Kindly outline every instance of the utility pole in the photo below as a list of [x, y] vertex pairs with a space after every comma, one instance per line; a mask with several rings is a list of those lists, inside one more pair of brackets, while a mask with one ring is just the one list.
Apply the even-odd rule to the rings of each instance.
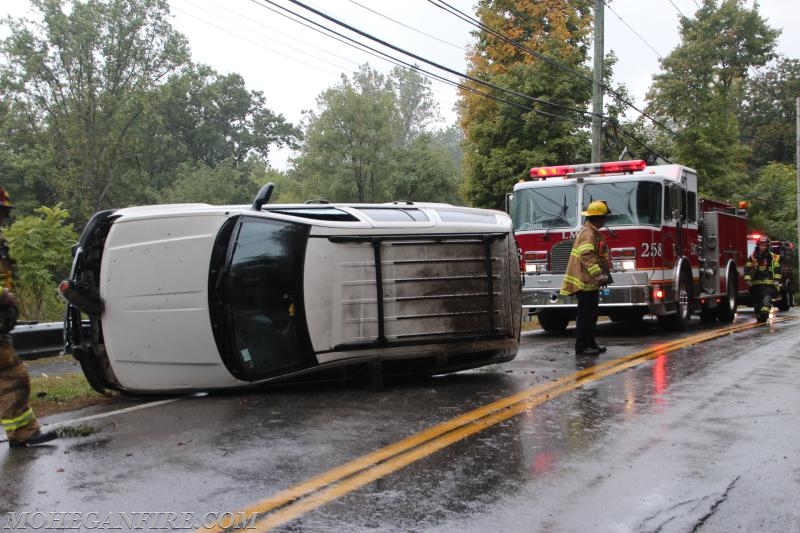
[[602, 150], [603, 134], [602, 129], [603, 93], [602, 87], [603, 81], [604, 55], [604, 0], [595, 0], [594, 17], [594, 54], [593, 77], [592, 128], [592, 153], [591, 158], [592, 162], [602, 162]]

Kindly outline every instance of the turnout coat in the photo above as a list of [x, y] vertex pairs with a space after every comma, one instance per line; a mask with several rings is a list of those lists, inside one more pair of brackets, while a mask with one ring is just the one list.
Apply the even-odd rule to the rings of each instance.
[[608, 248], [604, 238], [599, 231], [588, 219], [584, 224], [574, 241], [567, 267], [563, 280], [560, 292], [563, 295], [571, 295], [581, 291], [596, 291], [600, 288], [596, 278], [602, 274], [608, 274], [610, 270], [608, 262]]

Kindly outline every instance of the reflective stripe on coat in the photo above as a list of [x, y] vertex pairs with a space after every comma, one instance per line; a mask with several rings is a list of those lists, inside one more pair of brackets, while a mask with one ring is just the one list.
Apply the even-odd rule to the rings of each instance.
[[607, 256], [607, 246], [604, 239], [598, 230], [587, 220], [575, 239], [561, 287], [560, 294], [565, 295], [572, 295], [579, 291], [594, 291], [600, 289], [596, 279], [599, 275], [610, 272]]

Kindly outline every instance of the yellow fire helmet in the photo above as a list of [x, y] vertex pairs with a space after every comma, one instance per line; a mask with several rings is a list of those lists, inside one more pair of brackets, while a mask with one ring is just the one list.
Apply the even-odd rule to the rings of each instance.
[[611, 214], [610, 210], [605, 200], [596, 200], [591, 202], [588, 206], [586, 210], [580, 213], [584, 216], [606, 216]]

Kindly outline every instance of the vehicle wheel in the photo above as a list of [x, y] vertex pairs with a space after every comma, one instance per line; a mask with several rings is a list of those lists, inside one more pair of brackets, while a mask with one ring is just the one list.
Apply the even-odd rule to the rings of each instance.
[[680, 331], [685, 330], [689, 323], [691, 315], [690, 302], [691, 295], [688, 282], [685, 276], [681, 275], [678, 282], [678, 291], [676, 297], [676, 313], [669, 315], [658, 316], [659, 323], [666, 328], [675, 331]]
[[563, 312], [554, 310], [550, 310], [546, 311], [540, 311], [538, 314], [538, 320], [543, 330], [550, 332], [562, 332], [566, 329], [570, 320], [569, 315]]
[[780, 293], [781, 300], [778, 303], [778, 311], [788, 311], [790, 307], [790, 290], [791, 292], [790, 282], [787, 281]]
[[729, 323], [733, 322], [738, 304], [738, 289], [735, 276], [731, 273], [729, 273], [727, 278], [726, 289], [726, 297], [719, 303], [719, 307], [717, 309], [717, 315], [720, 323]]

